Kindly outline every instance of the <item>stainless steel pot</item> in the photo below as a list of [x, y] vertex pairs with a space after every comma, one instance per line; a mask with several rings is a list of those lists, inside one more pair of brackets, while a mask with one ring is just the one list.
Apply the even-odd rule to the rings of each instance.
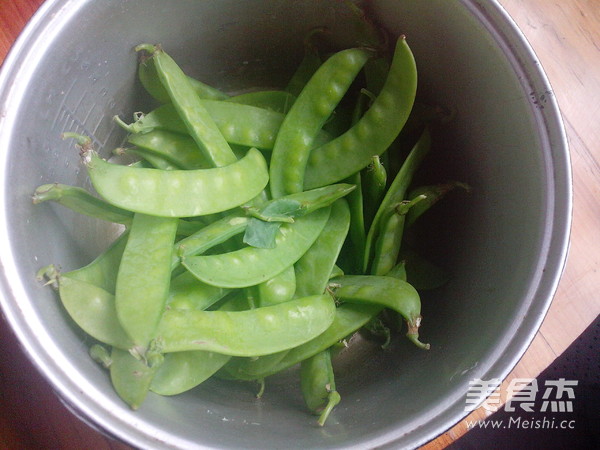
[[118, 399], [105, 372], [87, 356], [88, 343], [67, 318], [54, 292], [34, 279], [41, 265], [59, 262], [65, 271], [85, 264], [110, 241], [116, 230], [52, 205], [33, 206], [29, 198], [37, 185], [54, 181], [90, 187], [73, 145], [60, 139], [61, 131], [89, 132], [106, 153], [124, 138], [111, 119], [116, 114], [126, 117], [143, 106], [143, 92], [136, 80], [135, 45], [144, 42], [161, 42], [188, 73], [230, 91], [250, 86], [282, 86], [301, 57], [304, 32], [315, 25], [329, 25], [341, 44], [353, 42], [340, 1], [224, 0], [218, 2], [141, 0], [48, 0], [33, 18], [6, 59], [0, 75], [0, 233], [2, 308], [25, 350], [67, 404], [89, 424], [135, 446], [146, 448], [318, 448], [417, 447], [450, 427], [465, 415], [465, 396], [470, 380], [505, 377], [530, 344], [552, 300], [566, 256], [571, 212], [571, 180], [566, 139], [554, 95], [536, 57], [517, 28], [495, 0], [375, 0], [369, 3], [378, 20], [394, 34], [405, 33], [416, 57], [420, 74], [419, 97], [455, 109], [456, 119], [439, 129], [430, 171], [449, 179], [461, 179], [474, 187], [470, 196], [455, 196], [439, 208], [430, 228], [420, 236], [422, 246], [450, 270], [454, 278], [443, 290], [425, 296], [422, 337], [433, 345], [427, 353], [399, 341], [390, 350], [354, 355], [339, 363], [338, 385], [343, 401], [322, 429], [304, 409], [293, 375], [272, 380], [262, 400], [256, 400], [250, 387], [211, 380], [185, 395], [165, 399], [152, 394], [136, 413]]

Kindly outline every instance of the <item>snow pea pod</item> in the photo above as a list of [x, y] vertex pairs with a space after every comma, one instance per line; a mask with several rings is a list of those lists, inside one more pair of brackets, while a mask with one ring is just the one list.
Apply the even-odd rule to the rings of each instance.
[[377, 208], [386, 192], [387, 184], [387, 172], [378, 155], [373, 156], [370, 164], [361, 173], [364, 204], [365, 227], [368, 229], [376, 212]]
[[271, 156], [270, 175], [270, 185], [271, 193], [274, 198], [303, 190], [305, 168], [310, 152], [314, 145], [315, 137], [344, 95], [359, 72], [370, 56], [370, 52], [362, 49], [347, 49], [339, 52], [330, 57], [315, 73], [308, 82], [286, 115], [277, 135]]
[[335, 314], [335, 305], [331, 296], [327, 294], [306, 297], [275, 305], [243, 311], [186, 311], [168, 310], [164, 313], [157, 332], [157, 338], [160, 342], [164, 352], [171, 352], [193, 350], [213, 351], [222, 354], [236, 356], [255, 356], [269, 354], [295, 347], [321, 334], [331, 324]]
[[421, 216], [449, 193], [449, 192], [458, 187], [463, 188], [466, 192], [470, 192], [471, 187], [464, 183], [455, 181], [455, 182], [444, 183], [434, 185], [420, 186], [409, 192], [408, 197], [410, 200], [420, 195], [425, 195], [426, 199], [420, 202], [408, 211], [406, 219], [406, 225], [410, 226]]
[[312, 188], [336, 182], [345, 178], [367, 166], [373, 155], [383, 153], [398, 135], [408, 118], [415, 99], [417, 83], [417, 72], [414, 57], [404, 37], [402, 35], [397, 42], [392, 64], [384, 85], [374, 102], [357, 123], [339, 137], [312, 151], [306, 168], [305, 187]]
[[[272, 150], [276, 137], [284, 118], [283, 114], [272, 110], [250, 105], [239, 104], [235, 102], [209, 101], [200, 101], [228, 143], [234, 145], [259, 148], [263, 150]], [[130, 124], [123, 122], [119, 117], [115, 117], [115, 121], [123, 128], [131, 133], [138, 134], [147, 133], [154, 130], [164, 130], [182, 134], [189, 134], [185, 122], [180, 118], [172, 104], [164, 104], [144, 115], [136, 114], [134, 122]], [[331, 136], [325, 131], [321, 131], [316, 135], [315, 146], [323, 144], [331, 140]]]
[[404, 233], [406, 216], [412, 207], [425, 199], [425, 195], [422, 194], [409, 201], [400, 202], [383, 222], [376, 242], [371, 271], [371, 275], [386, 275], [396, 264], [400, 250]]
[[309, 31], [303, 42], [304, 46], [304, 55], [300, 63], [285, 87], [285, 90], [297, 97], [310, 79], [319, 68], [323, 62], [318, 52], [318, 50], [314, 42], [315, 36], [319, 33], [327, 32], [326, 27], [318, 27]]
[[238, 160], [232, 150], [192, 87], [187, 77], [177, 64], [161, 47], [148, 44], [142, 44], [136, 47], [136, 51], [144, 51], [148, 52], [154, 63], [159, 78], [178, 114], [184, 122], [188, 131], [206, 158], [213, 166], [219, 167], [228, 165]]
[[153, 337], [168, 297], [171, 274], [171, 256], [176, 232], [177, 220], [173, 218], [166, 218], [136, 213], [134, 217], [118, 271], [115, 294], [115, 304], [117, 316], [121, 325], [141, 352], [145, 352], [148, 344]]
[[295, 263], [308, 249], [317, 238], [327, 221], [330, 211], [330, 207], [324, 207], [312, 213], [296, 219], [294, 223], [283, 223], [276, 238], [276, 247], [269, 248], [244, 247], [238, 250], [222, 254], [194, 256], [184, 258], [181, 263], [201, 281], [212, 285], [229, 288], [237, 288], [251, 286], [267, 281]]
[[115, 292], [116, 281], [119, 265], [126, 245], [128, 233], [124, 232], [111, 243], [109, 247], [88, 264], [80, 268], [63, 273], [62, 276], [66, 276], [70, 278], [94, 285], [112, 294]]
[[319, 415], [318, 424], [323, 426], [332, 410], [341, 400], [340, 394], [337, 392], [335, 382], [334, 373], [331, 360], [332, 356], [330, 350], [327, 349], [301, 362], [300, 372], [301, 388], [302, 395], [306, 405], [311, 412]]
[[152, 380], [157, 369], [157, 366], [150, 367], [143, 361], [136, 358], [126, 351], [114, 347], [111, 353], [110, 375], [113, 386], [118, 395], [135, 411], [139, 408], [147, 396]]
[[[141, 57], [138, 69], [138, 76], [142, 84], [149, 94], [157, 100], [164, 103], [172, 101], [169, 94], [165, 89], [160, 80], [152, 58]], [[224, 100], [230, 97], [227, 94], [190, 76], [187, 76], [188, 81], [194, 91], [199, 98], [205, 99]]]
[[[323, 332], [319, 335], [303, 344], [295, 347], [286, 352], [283, 358], [275, 364], [271, 365], [268, 369], [261, 373], [256, 371], [252, 374], [253, 378], [243, 378], [244, 368], [235, 374], [242, 380], [252, 380], [264, 378], [289, 368], [314, 355], [331, 347], [356, 331], [367, 323], [380, 312], [384, 309], [382, 306], [374, 304], [356, 304], [346, 303], [337, 307], [335, 311], [335, 316], [330, 326]], [[268, 357], [276, 358], [275, 354]]]
[[259, 195], [268, 182], [268, 170], [263, 156], [257, 149], [251, 149], [244, 158], [224, 167], [190, 170], [163, 170], [132, 167], [109, 163], [101, 158], [93, 150], [87, 149], [82, 155], [94, 188], [106, 201], [121, 208], [145, 214], [169, 217], [190, 217], [220, 212], [244, 204]]
[[385, 276], [361, 275], [346, 275], [342, 277], [332, 279], [330, 285], [333, 295], [341, 301], [347, 302], [375, 304], [392, 309], [403, 316], [408, 326], [407, 337], [420, 348], [429, 349], [429, 344], [424, 344], [419, 341], [419, 328], [421, 324], [421, 304], [419, 294], [413, 286], [406, 282], [396, 278]]
[[146, 133], [135, 133], [128, 136], [128, 142], [143, 151], [142, 156], [148, 155], [155, 155], [161, 157], [178, 168], [183, 169], [203, 169], [211, 167], [199, 151], [193, 139], [187, 135], [172, 132], [165, 130], [156, 129]]
[[363, 271], [366, 273], [371, 262], [371, 256], [374, 250], [374, 246], [380, 234], [383, 220], [388, 217], [396, 206], [405, 199], [406, 193], [416, 171], [429, 151], [431, 146], [431, 134], [427, 127], [403, 163], [382, 200], [372, 222], [367, 235], [363, 265]]
[[59, 297], [64, 308], [76, 324], [87, 334], [97, 340], [111, 346], [127, 350], [133, 346], [133, 342], [120, 324], [116, 314], [114, 295], [101, 287], [91, 283], [74, 277], [70, 277], [68, 273], [60, 274], [53, 267], [46, 267], [46, 273], [50, 279], [58, 288]]
[[199, 385], [211, 376], [230, 360], [230, 356], [212, 352], [198, 350], [196, 351], [186, 351], [170, 353], [165, 354], [163, 363], [159, 366], [153, 378], [149, 387], [151, 391], [160, 395], [170, 396], [179, 394], [189, 390]]
[[258, 91], [250, 92], [233, 96], [226, 100], [229, 102], [243, 104], [277, 112], [284, 114], [288, 112], [296, 97], [292, 94], [288, 92], [279, 90], [266, 90], [262, 91]]
[[37, 204], [48, 201], [53, 201], [74, 211], [92, 217], [107, 221], [126, 225], [130, 224], [133, 216], [132, 212], [115, 206], [104, 201], [98, 198], [83, 188], [57, 183], [45, 184], [36, 188], [32, 198], [33, 203]]
[[[293, 264], [292, 265], [279, 274], [257, 286], [258, 292], [258, 298], [259, 306], [268, 306], [288, 301], [292, 299], [296, 292], [296, 275]], [[302, 297], [304, 295], [298, 295], [298, 297]]]
[[344, 198], [333, 203], [329, 218], [322, 231], [313, 244], [294, 265], [296, 276], [296, 295], [300, 297], [308, 295], [322, 294], [327, 286], [330, 274], [338, 258], [340, 251], [348, 233], [350, 222], [350, 213], [348, 205]]
[[175, 269], [184, 258], [191, 256], [200, 254], [215, 246], [224, 242], [233, 236], [243, 232], [248, 224], [249, 218], [242, 214], [232, 213], [207, 225], [188, 237], [182, 239], [176, 243], [171, 257], [172, 261], [172, 269]]
[[172, 278], [170, 285], [167, 303], [167, 308], [172, 309], [190, 309], [205, 310], [220, 300], [231, 291], [230, 290], [209, 285], [201, 282], [188, 272], [184, 272]]

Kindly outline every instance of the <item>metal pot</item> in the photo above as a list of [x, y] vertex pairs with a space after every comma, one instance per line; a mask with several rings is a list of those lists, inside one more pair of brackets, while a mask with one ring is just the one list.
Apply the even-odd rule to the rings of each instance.
[[59, 262], [64, 271], [82, 266], [109, 243], [116, 233], [115, 227], [76, 215], [56, 205], [33, 206], [29, 198], [37, 185], [53, 182], [90, 186], [73, 145], [59, 138], [62, 131], [91, 133], [98, 147], [107, 153], [125, 137], [111, 119], [116, 113], [126, 118], [143, 106], [144, 94], [136, 78], [136, 58], [132, 47], [142, 42], [160, 42], [189, 74], [229, 91], [255, 86], [282, 86], [302, 57], [302, 40], [310, 27], [328, 25], [341, 46], [353, 42], [342, 1], [224, 0], [218, 2], [141, 0], [72, 1], [48, 0], [29, 23], [7, 58], [0, 74], [0, 241], [2, 305], [4, 314], [31, 359], [73, 411], [89, 424], [138, 448], [171, 448], [318, 448], [417, 447], [443, 432], [465, 416], [465, 396], [471, 379], [504, 378], [524, 353], [540, 325], [556, 289], [566, 255], [571, 214], [571, 181], [566, 138], [553, 92], [535, 56], [518, 29], [496, 1], [456, 0], [374, 0], [368, 5], [381, 24], [395, 34], [406, 34], [419, 68], [419, 98], [455, 109], [454, 120], [436, 130], [434, 155], [428, 163], [432, 174], [470, 183], [472, 194], [452, 197], [436, 211], [428, 227], [419, 236], [422, 247], [451, 272], [452, 280], [443, 288], [424, 296], [422, 337], [433, 345], [428, 353], [396, 340], [388, 351], [355, 352], [339, 362], [338, 385], [343, 401], [322, 429], [304, 409], [293, 375], [273, 379], [260, 401], [248, 386], [213, 380], [188, 393], [170, 398], [150, 395], [141, 409], [133, 412], [115, 394], [105, 371], [88, 357], [88, 342], [68, 319], [54, 292], [34, 279], [41, 265]]

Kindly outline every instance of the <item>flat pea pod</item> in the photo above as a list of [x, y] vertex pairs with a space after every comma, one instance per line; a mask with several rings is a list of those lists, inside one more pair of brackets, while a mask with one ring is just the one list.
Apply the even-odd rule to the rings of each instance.
[[118, 395], [134, 410], [138, 410], [147, 396], [152, 380], [157, 369], [157, 366], [150, 367], [144, 361], [137, 359], [127, 351], [116, 348], [113, 348], [111, 354], [110, 375], [113, 386]]
[[61, 275], [72, 279], [82, 281], [89, 284], [95, 285], [111, 294], [114, 294], [119, 265], [127, 242], [128, 233], [124, 232], [110, 244], [111, 245], [91, 262], [83, 267], [67, 272]]
[[342, 400], [336, 389], [334, 373], [331, 360], [332, 356], [330, 350], [327, 349], [301, 362], [300, 372], [301, 390], [304, 401], [309, 410], [315, 414], [319, 414], [318, 424], [323, 427], [332, 410]]
[[230, 356], [217, 353], [197, 350], [199, 351], [188, 351], [169, 353], [165, 354], [163, 363], [159, 366], [150, 384], [149, 389], [153, 392], [160, 395], [170, 396], [179, 394], [189, 390], [199, 385], [213, 375], [224, 365], [230, 360]]
[[[149, 94], [157, 100], [164, 103], [172, 101], [169, 94], [165, 89], [159, 78], [152, 58], [142, 58], [138, 67], [138, 76], [142, 84]], [[190, 76], [187, 76], [188, 81], [192, 88], [199, 98], [206, 99], [223, 100], [229, 98], [227, 94]]]
[[368, 232], [365, 247], [365, 252], [363, 264], [363, 270], [366, 274], [370, 263], [375, 243], [381, 231], [382, 222], [393, 210], [397, 205], [405, 199], [406, 193], [416, 171], [431, 148], [431, 133], [427, 127], [403, 163], [399, 171], [390, 185], [374, 217]]
[[278, 132], [271, 157], [270, 174], [270, 185], [271, 193], [274, 198], [304, 190], [304, 175], [306, 164], [316, 136], [327, 119], [341, 100], [355, 78], [370, 56], [370, 52], [362, 49], [347, 49], [336, 53], [323, 63], [304, 87], [287, 114]]
[[329, 218], [322, 231], [313, 244], [294, 265], [296, 276], [296, 295], [300, 297], [308, 295], [320, 294], [324, 292], [327, 286], [330, 274], [336, 262], [349, 230], [350, 222], [350, 211], [346, 199], [339, 199], [332, 206]]
[[231, 291], [230, 290], [205, 284], [196, 279], [193, 275], [186, 271], [176, 276], [171, 280], [167, 302], [167, 308], [172, 309], [190, 309], [205, 310], [220, 300]]
[[285, 350], [299, 345], [319, 335], [330, 326], [335, 315], [335, 305], [332, 298], [329, 294], [306, 297], [275, 305], [244, 311], [187, 311], [167, 310], [163, 315], [157, 334], [164, 352], [195, 350], [211, 351], [232, 356], [258, 356]]
[[[226, 141], [232, 145], [240, 145], [268, 150], [272, 149], [278, 131], [284, 118], [282, 113], [258, 107], [233, 102], [213, 101], [199, 101], [203, 106]], [[119, 118], [115, 116], [115, 121], [123, 128], [131, 133], [142, 134], [156, 130], [164, 130], [182, 134], [189, 135], [188, 128], [172, 104], [164, 104], [144, 115], [136, 114], [134, 123], [126, 124]], [[329, 140], [329, 136], [324, 132], [319, 135], [321, 144]]]
[[296, 97], [289, 92], [278, 90], [264, 90], [260, 91], [255, 91], [233, 96], [226, 100], [229, 102], [238, 103], [253, 106], [285, 114], [288, 112]]
[[83, 158], [93, 185], [97, 192], [108, 202], [121, 208], [140, 213], [168, 217], [190, 217], [221, 212], [246, 203], [261, 193], [268, 181], [268, 172], [266, 163], [261, 153], [255, 149], [251, 149], [245, 157], [227, 166], [207, 169], [187, 170], [172, 170], [168, 171], [125, 166], [110, 163], [102, 159], [92, 150], [84, 151]]
[[53, 201], [74, 211], [87, 216], [119, 224], [129, 225], [133, 216], [132, 212], [115, 206], [100, 199], [84, 189], [76, 186], [71, 186], [59, 183], [45, 184], [37, 187], [32, 197], [33, 204], [37, 204], [48, 201]]
[[244, 247], [238, 250], [222, 254], [193, 256], [182, 259], [182, 265], [201, 281], [212, 285], [229, 288], [238, 288], [252, 286], [267, 281], [295, 263], [308, 249], [317, 238], [327, 221], [331, 207], [324, 207], [310, 214], [297, 218], [294, 223], [283, 223], [276, 238], [276, 247], [269, 248]]
[[448, 271], [429, 260], [413, 250], [404, 248], [400, 253], [399, 257], [404, 266], [406, 280], [418, 290], [427, 290], [439, 288], [449, 281], [450, 277]]
[[363, 197], [364, 197], [365, 223], [366, 228], [369, 227], [376, 212], [378, 206], [385, 195], [387, 186], [387, 171], [378, 155], [373, 156], [370, 164], [361, 173]]
[[210, 163], [206, 161], [202, 154], [198, 151], [197, 147], [193, 139], [187, 135], [180, 134], [164, 130], [157, 129], [146, 133], [136, 133], [128, 135], [128, 142], [140, 149], [141, 156], [151, 155], [161, 157], [178, 168], [183, 169], [205, 169], [211, 167]]
[[425, 195], [425, 200], [420, 202], [408, 211], [406, 219], [406, 225], [410, 226], [421, 216], [449, 193], [449, 192], [458, 187], [462, 188], [467, 192], [471, 191], [469, 186], [463, 182], [452, 182], [432, 185], [420, 186], [409, 192], [408, 197], [410, 200], [420, 195]]
[[396, 138], [408, 118], [416, 96], [417, 72], [414, 57], [404, 37], [402, 35], [397, 42], [392, 64], [383, 88], [371, 106], [355, 125], [339, 137], [312, 151], [306, 168], [305, 185], [307, 189], [329, 184], [341, 180], [366, 167], [374, 154], [378, 155], [384, 152]]
[[[249, 218], [242, 214], [233, 213], [207, 225], [199, 230], [178, 242], [175, 247], [172, 258], [172, 268], [174, 269], [179, 265], [181, 258], [200, 254], [234, 236], [243, 232], [248, 224]], [[285, 196], [284, 199], [297, 202], [299, 206], [294, 217], [303, 216], [330, 205], [338, 199], [343, 197], [355, 189], [354, 185], [341, 183]], [[271, 200], [262, 205], [266, 206], [276, 200]], [[259, 212], [264, 209], [259, 207]]]
[[192, 87], [187, 77], [177, 64], [161, 47], [148, 44], [142, 44], [136, 47], [136, 51], [144, 50], [149, 53], [154, 63], [158, 77], [177, 112], [186, 125], [188, 131], [206, 158], [213, 166], [218, 167], [226, 166], [236, 161], [236, 157], [232, 150]]
[[171, 257], [172, 261], [171, 263], [172, 269], [178, 267], [182, 259], [195, 255], [200, 254], [215, 246], [224, 242], [234, 236], [243, 232], [248, 224], [249, 218], [241, 214], [233, 213], [214, 221], [192, 234], [182, 239], [175, 244], [173, 253]]
[[[324, 332], [312, 339], [287, 351], [283, 358], [262, 373], [253, 372], [253, 378], [242, 378], [243, 370], [236, 373], [242, 379], [252, 380], [264, 378], [287, 369], [316, 354], [331, 347], [352, 334], [367, 323], [380, 312], [384, 309], [382, 306], [374, 304], [356, 304], [346, 303], [337, 307], [335, 311], [335, 316], [332, 323]], [[276, 355], [268, 355], [274, 358]]]
[[325, 27], [318, 27], [309, 31], [304, 40], [304, 55], [300, 63], [285, 87], [285, 90], [297, 97], [310, 79], [319, 68], [323, 62], [313, 41], [314, 37], [319, 33], [322, 33], [327, 31]]
[[168, 297], [171, 274], [170, 260], [176, 232], [177, 220], [173, 218], [166, 218], [136, 213], [134, 217], [120, 264], [116, 282], [115, 299], [116, 312], [120, 323], [136, 346], [144, 351], [153, 337]]
[[79, 279], [71, 277], [67, 274], [57, 274], [54, 278], [62, 305], [75, 323], [87, 334], [97, 340], [113, 347], [128, 349], [133, 346], [133, 342], [120, 324], [116, 312], [114, 295], [101, 287]]
[[396, 264], [402, 243], [404, 232], [406, 217], [411, 208], [425, 199], [425, 195], [421, 194], [413, 199], [402, 202], [397, 205], [382, 225], [377, 240], [371, 270], [371, 275], [386, 275]]
[[332, 279], [330, 286], [336, 298], [343, 302], [375, 304], [394, 310], [405, 318], [408, 327], [407, 337], [420, 348], [429, 349], [429, 344], [424, 344], [419, 341], [419, 328], [421, 324], [421, 304], [419, 294], [413, 286], [406, 282], [396, 278], [385, 276], [361, 275], [346, 275], [342, 277]]
[[296, 276], [293, 264], [279, 274], [257, 286], [258, 292], [258, 298], [259, 306], [269, 306], [291, 300], [294, 296], [296, 292]]

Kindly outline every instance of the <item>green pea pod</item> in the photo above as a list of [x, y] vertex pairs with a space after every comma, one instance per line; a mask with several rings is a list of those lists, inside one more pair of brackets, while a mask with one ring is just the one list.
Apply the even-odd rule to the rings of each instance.
[[53, 201], [74, 211], [85, 215], [91, 217], [115, 223], [130, 225], [133, 215], [133, 213], [108, 203], [96, 197], [86, 190], [82, 188], [58, 183], [40, 185], [35, 191], [32, 198], [34, 204], [37, 204], [48, 201]]
[[409, 201], [402, 202], [397, 205], [387, 219], [383, 221], [376, 243], [371, 270], [371, 275], [386, 275], [396, 264], [400, 250], [403, 238], [406, 218], [407, 214], [413, 206], [418, 204], [426, 198], [423, 194]]
[[71, 279], [77, 280], [94, 285], [114, 295], [119, 265], [126, 245], [128, 233], [126, 232], [120, 235], [110, 246], [90, 263], [83, 267], [61, 274]]
[[114, 150], [113, 154], [120, 156], [126, 155], [141, 158], [140, 160], [147, 163], [147, 168], [151, 168], [163, 170], [176, 170], [181, 168], [175, 165], [170, 161], [159, 155], [153, 154], [145, 149], [136, 147], [121, 147]]
[[230, 356], [212, 352], [197, 350], [199, 351], [185, 351], [165, 354], [164, 361], [158, 368], [149, 387], [151, 391], [160, 395], [170, 396], [179, 394], [189, 390], [197, 386], [206, 380], [214, 374], [224, 365], [230, 360]]
[[113, 348], [111, 355], [110, 375], [113, 386], [118, 395], [133, 409], [137, 410], [144, 401], [147, 395], [157, 367], [150, 367], [141, 360], [137, 359], [128, 352], [117, 348]]
[[245, 93], [230, 97], [227, 102], [238, 103], [273, 111], [284, 114], [288, 112], [296, 97], [289, 92], [278, 90], [264, 90]]
[[329, 276], [332, 271], [348, 232], [350, 223], [350, 213], [348, 204], [343, 198], [333, 204], [329, 218], [324, 228], [313, 244], [295, 264], [296, 282], [296, 295], [300, 297], [308, 295], [320, 294], [324, 292], [329, 280]]
[[370, 226], [378, 206], [386, 193], [387, 183], [387, 172], [378, 155], [372, 157], [371, 163], [361, 172], [363, 196], [364, 197], [365, 223], [366, 229]]
[[191, 137], [165, 130], [156, 129], [146, 133], [142, 133], [132, 134], [128, 136], [128, 142], [138, 148], [139, 154], [144, 157], [150, 155], [155, 156], [159, 156], [178, 168], [183, 169], [205, 169], [211, 167], [210, 163], [206, 161], [202, 154], [199, 152], [195, 143]]
[[416, 345], [425, 349], [429, 349], [429, 344], [424, 344], [419, 341], [419, 328], [421, 324], [421, 304], [418, 292], [408, 283], [396, 278], [385, 276], [361, 275], [346, 275], [332, 280], [330, 285], [336, 297], [341, 301], [372, 304], [372, 303], [392, 309], [404, 317], [408, 326], [407, 337]]
[[407, 227], [412, 225], [416, 220], [454, 189], [458, 187], [462, 188], [469, 193], [470, 187], [464, 183], [460, 182], [450, 182], [441, 184], [422, 186], [416, 188], [409, 192], [408, 197], [410, 199], [415, 198], [420, 195], [425, 195], [425, 200], [420, 202], [408, 211], [406, 219], [406, 223]]
[[329, 348], [301, 362], [300, 373], [302, 395], [306, 405], [311, 412], [320, 415], [318, 422], [320, 426], [324, 425], [329, 415], [335, 406], [340, 402], [341, 398], [336, 389], [334, 374], [331, 359], [331, 354]]
[[136, 51], [144, 50], [149, 53], [154, 63], [158, 77], [162, 84], [178, 114], [186, 125], [188, 131], [206, 158], [213, 166], [218, 167], [226, 166], [236, 161], [236, 157], [232, 150], [192, 87], [187, 77], [174, 60], [161, 47], [148, 44], [142, 44], [136, 47]]
[[298, 346], [319, 335], [330, 326], [335, 315], [335, 305], [330, 294], [306, 297], [271, 306], [244, 311], [186, 311], [168, 310], [164, 313], [157, 332], [157, 340], [165, 352], [196, 350], [210, 351], [233, 356], [256, 356], [274, 353]]
[[230, 290], [209, 285], [201, 282], [188, 272], [182, 272], [171, 280], [167, 302], [167, 307], [171, 309], [190, 309], [205, 310], [220, 300], [231, 291]]
[[323, 63], [308, 82], [286, 115], [277, 135], [271, 156], [270, 175], [270, 185], [272, 196], [276, 198], [304, 190], [304, 175], [306, 164], [316, 136], [344, 95], [359, 72], [370, 56], [370, 52], [362, 49], [347, 49], [336, 53]]
[[[269, 306], [289, 301], [293, 298], [296, 291], [296, 276], [293, 265], [292, 265], [279, 274], [268, 280], [258, 285], [258, 296], [259, 306]], [[298, 295], [298, 297], [302, 297], [302, 295]]]
[[[231, 102], [215, 101], [199, 101], [203, 106], [224, 138], [229, 144], [260, 148], [264, 150], [271, 150], [273, 146], [284, 117], [282, 113], [258, 107]], [[165, 104], [144, 115], [136, 114], [134, 123], [126, 124], [119, 118], [115, 116], [115, 121], [123, 128], [133, 134], [142, 134], [157, 130], [164, 130], [176, 133], [188, 135], [188, 129], [185, 122], [181, 118], [172, 104]], [[332, 138], [326, 133], [321, 131], [318, 136], [318, 144], [321, 145]]]
[[171, 272], [171, 257], [177, 225], [177, 220], [172, 218], [165, 218], [140, 214], [135, 214], [121, 261], [116, 282], [115, 301], [117, 316], [121, 325], [141, 352], [145, 352], [147, 345], [153, 337], [168, 297]]
[[357, 123], [340, 136], [311, 152], [306, 169], [304, 184], [306, 189], [322, 186], [339, 181], [366, 167], [374, 154], [378, 155], [384, 152], [397, 136], [408, 118], [415, 99], [417, 82], [417, 72], [414, 57], [404, 37], [402, 35], [397, 42], [392, 64], [384, 86], [374, 102]]
[[92, 149], [83, 150], [83, 158], [93, 185], [97, 192], [108, 202], [123, 209], [145, 214], [168, 217], [191, 217], [224, 211], [243, 204], [258, 196], [268, 182], [268, 172], [266, 163], [261, 153], [255, 149], [251, 149], [245, 157], [227, 166], [208, 169], [186, 170], [163, 170], [132, 167], [109, 163], [101, 158]]
[[418, 290], [427, 290], [439, 288], [448, 282], [450, 278], [448, 271], [427, 259], [413, 250], [408, 249], [404, 249], [400, 252], [399, 259], [404, 263], [406, 280]]
[[232, 213], [207, 225], [199, 230], [176, 243], [171, 258], [171, 266], [173, 270], [178, 267], [182, 259], [203, 253], [209, 249], [228, 240], [230, 238], [244, 231], [249, 221], [248, 217], [241, 214]]
[[295, 96], [298, 96], [310, 79], [322, 64], [322, 60], [319, 54], [316, 46], [313, 41], [316, 34], [328, 31], [323, 27], [318, 27], [309, 31], [304, 40], [304, 55], [302, 60], [286, 86], [285, 90]]
[[330, 211], [330, 207], [326, 207], [296, 219], [294, 223], [285, 223], [280, 227], [280, 231], [276, 239], [276, 247], [269, 248], [244, 247], [238, 250], [222, 254], [194, 256], [184, 258], [182, 264], [201, 281], [212, 285], [229, 288], [237, 288], [251, 286], [267, 281], [295, 263], [308, 249], [317, 238], [327, 221]]
[[[140, 58], [140, 63], [138, 67], [138, 75], [142, 84], [149, 94], [157, 100], [164, 103], [172, 101], [169, 94], [165, 89], [160, 80], [152, 58]], [[188, 81], [199, 98], [221, 100], [227, 99], [229, 96], [225, 93], [194, 78], [187, 76]]]
[[55, 278], [61, 302], [68, 314], [79, 327], [90, 336], [103, 343], [117, 348], [128, 349], [133, 346], [133, 342], [120, 324], [116, 312], [114, 295], [98, 286], [76, 278], [72, 278], [67, 274], [58, 274]]
[[405, 199], [406, 193], [416, 171], [429, 151], [431, 146], [431, 134], [427, 127], [418, 142], [415, 145], [403, 163], [401, 169], [394, 178], [383, 199], [374, 217], [368, 232], [365, 247], [365, 255], [363, 263], [363, 271], [366, 273], [371, 262], [371, 256], [374, 251], [374, 247], [375, 243], [378, 238], [382, 228], [382, 223], [389, 215], [397, 205]]
[[[172, 258], [172, 268], [174, 269], [179, 265], [181, 258], [198, 255], [238, 234], [242, 233], [248, 224], [249, 218], [239, 214], [233, 213], [225, 217], [215, 221], [178, 242], [175, 247]], [[319, 209], [330, 205], [336, 200], [355, 190], [355, 186], [341, 183], [294, 194], [281, 198], [296, 202], [300, 205], [295, 213], [295, 217], [301, 217]], [[274, 200], [265, 203], [265, 207], [273, 202], [279, 200]]]
[[[236, 371], [231, 371], [230, 375], [240, 380], [255, 380], [264, 378], [289, 368], [314, 355], [331, 347], [358, 330], [384, 309], [380, 306], [373, 304], [354, 304], [346, 303], [337, 307], [333, 321], [329, 327], [319, 335], [310, 340], [287, 351], [258, 358], [257, 362], [242, 361]], [[268, 358], [272, 361], [267, 360], [270, 364], [261, 363], [262, 358]]]

